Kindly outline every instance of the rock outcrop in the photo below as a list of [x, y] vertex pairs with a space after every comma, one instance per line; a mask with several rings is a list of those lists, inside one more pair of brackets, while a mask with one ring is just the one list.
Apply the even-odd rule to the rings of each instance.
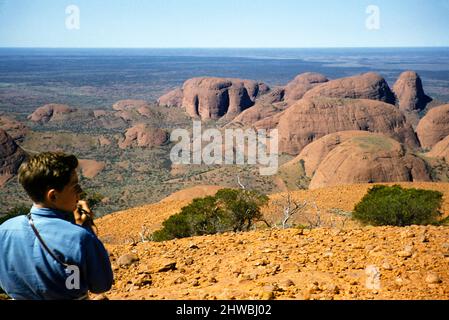
[[288, 103], [292, 103], [302, 98], [306, 92], [320, 84], [330, 81], [323, 75], [318, 73], [304, 73], [299, 75], [285, 87], [285, 99]]
[[425, 162], [421, 159], [414, 155], [406, 153], [400, 143], [390, 138], [383, 135], [371, 133], [369, 136], [363, 136], [355, 137], [344, 142], [332, 150], [319, 165], [308, 188], [313, 189], [334, 186], [344, 184], [371, 183], [390, 182], [425, 181], [431, 181]]
[[15, 142], [11, 136], [4, 130], [0, 129], [0, 187], [16, 174], [21, 164], [26, 158], [26, 154]]
[[102, 171], [103, 171], [106, 165], [105, 162], [95, 161], [97, 160], [83, 159], [79, 159], [79, 166], [84, 177], [91, 179], [95, 177]]
[[183, 91], [181, 88], [177, 88], [160, 97], [157, 101], [158, 105], [163, 106], [176, 107], [180, 107], [182, 106], [183, 96]]
[[269, 87], [265, 84], [250, 80], [213, 78], [194, 78], [185, 82], [183, 86], [183, 105], [186, 109], [186, 112], [192, 117], [198, 117], [204, 120], [216, 120], [226, 116], [227, 119], [232, 119], [243, 111], [254, 105], [256, 97], [269, 91]]
[[38, 122], [43, 124], [52, 121], [62, 121], [66, 120], [68, 115], [76, 111], [77, 110], [73, 109], [66, 105], [60, 104], [48, 104], [43, 106], [36, 109], [32, 114], [28, 116], [28, 119], [34, 122]]
[[113, 104], [112, 108], [116, 111], [120, 111], [139, 110], [137, 109], [148, 107], [148, 103], [146, 101], [142, 100], [132, 100], [128, 99], [130, 100], [120, 100]]
[[412, 71], [409, 71], [402, 73], [394, 85], [393, 90], [397, 98], [397, 101], [400, 109], [404, 111], [421, 111], [425, 109], [428, 103], [432, 101], [432, 99], [424, 93], [424, 91], [421, 79], [417, 73]]
[[132, 121], [135, 117], [134, 115], [136, 112], [139, 117], [142, 116], [148, 118], [153, 118], [157, 117], [156, 112], [152, 110], [147, 102], [143, 100], [122, 100], [115, 103], [112, 107], [116, 112], [114, 115], [117, 117], [122, 119], [126, 121]]
[[290, 165], [295, 165], [303, 161], [305, 171], [307, 176], [312, 177], [320, 164], [329, 153], [334, 149], [343, 143], [353, 138], [358, 137], [364, 137], [371, 136], [372, 133], [365, 131], [341, 131], [343, 132], [338, 132], [327, 135], [311, 143], [304, 148], [299, 155], [288, 163]]
[[395, 104], [395, 97], [384, 78], [376, 73], [371, 72], [360, 75], [333, 80], [317, 86], [305, 93], [304, 98], [321, 98], [325, 97], [332, 98], [340, 98], [363, 99], [377, 100], [391, 104]]
[[429, 157], [435, 158], [439, 158], [445, 160], [448, 164], [449, 162], [449, 135], [444, 139], [435, 144], [431, 150], [431, 151], [426, 154]]
[[168, 138], [167, 132], [161, 129], [152, 127], [145, 124], [137, 124], [126, 131], [125, 135], [125, 139], [119, 142], [119, 148], [124, 149], [131, 147], [137, 147], [148, 148], [160, 146], [166, 142]]
[[244, 111], [239, 115], [230, 123], [235, 124], [239, 124], [245, 126], [251, 126], [253, 125], [261, 120], [266, 119], [280, 113], [284, 111], [284, 108], [271, 105], [265, 105], [257, 103], [256, 105]]
[[449, 135], [449, 103], [432, 109], [422, 118], [418, 125], [416, 129], [417, 134], [423, 148], [431, 148], [437, 143], [442, 140]]
[[271, 89], [268, 93], [266, 93], [258, 98], [257, 103], [264, 104], [276, 104], [281, 102], [284, 101], [285, 97], [285, 88], [281, 87], [276, 87]]
[[18, 121], [10, 117], [2, 115], [0, 115], [0, 129], [5, 130], [14, 140], [18, 141], [22, 141], [25, 137], [29, 130], [25, 125]]
[[395, 106], [378, 101], [362, 99], [331, 99], [327, 98], [307, 99], [304, 98], [283, 112], [280, 117], [278, 126], [279, 132], [279, 151], [294, 155], [298, 155], [306, 145], [328, 134], [343, 131], [354, 130], [358, 130], [382, 133], [394, 138], [412, 148], [417, 147], [418, 143], [416, 136], [411, 126], [407, 123], [404, 115]]

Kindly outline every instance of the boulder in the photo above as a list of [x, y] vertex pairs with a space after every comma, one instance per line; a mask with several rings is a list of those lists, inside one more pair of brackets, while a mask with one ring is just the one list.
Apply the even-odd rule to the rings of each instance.
[[417, 134], [423, 148], [431, 148], [437, 143], [442, 140], [449, 135], [449, 103], [432, 109], [422, 118], [418, 125], [416, 129]]
[[395, 104], [395, 97], [384, 78], [376, 73], [371, 72], [355, 76], [333, 80], [317, 86], [305, 93], [304, 98], [314, 98], [319, 97], [338, 98], [365, 99], [376, 100], [391, 104]]
[[337, 99], [323, 98], [307, 99], [305, 98], [300, 100], [281, 114], [278, 125], [279, 133], [279, 151], [294, 155], [298, 155], [306, 145], [328, 134], [342, 131], [357, 130], [383, 133], [394, 138], [410, 147], [414, 148], [418, 146], [418, 142], [415, 134], [412, 128], [406, 121], [405, 117], [402, 112], [392, 105], [378, 101], [362, 99]]
[[253, 106], [257, 97], [269, 91], [269, 87], [265, 84], [250, 80], [215, 78], [194, 78], [185, 82], [183, 86], [183, 105], [186, 109], [187, 113], [192, 117], [198, 117], [203, 120], [216, 120], [226, 116], [227, 119], [232, 119], [243, 111]]
[[304, 73], [297, 76], [293, 81], [289, 82], [285, 88], [285, 99], [288, 103], [292, 103], [302, 98], [306, 92], [320, 84], [330, 81], [323, 75], [318, 73], [308, 73]]
[[28, 116], [28, 119], [34, 122], [45, 123], [52, 121], [62, 121], [66, 120], [68, 115], [76, 111], [77, 110], [73, 109], [66, 105], [60, 104], [48, 104], [43, 106], [36, 109], [32, 114]]
[[148, 125], [144, 124], [137, 124], [126, 131], [125, 135], [125, 139], [119, 142], [119, 148], [124, 149], [131, 147], [138, 146], [136, 147], [150, 148], [163, 145], [167, 141], [168, 137], [167, 132], [161, 129], [152, 127]]
[[406, 152], [401, 144], [395, 140], [386, 136], [380, 134], [370, 133], [369, 135], [355, 137], [346, 141], [339, 145], [330, 152], [319, 165], [315, 173], [309, 186], [310, 189], [314, 189], [345, 184], [371, 183], [392, 182], [423, 181], [431, 181], [427, 167], [424, 161], [416, 156]]
[[432, 99], [424, 93], [424, 91], [421, 79], [417, 73], [412, 71], [407, 71], [402, 73], [394, 85], [393, 90], [397, 98], [397, 101], [400, 109], [404, 111], [421, 111], [425, 109], [428, 103], [432, 101]]

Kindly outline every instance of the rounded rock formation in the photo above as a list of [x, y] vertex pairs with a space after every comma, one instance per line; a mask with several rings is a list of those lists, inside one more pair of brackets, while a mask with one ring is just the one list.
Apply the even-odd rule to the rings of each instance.
[[135, 146], [145, 148], [157, 147], [163, 145], [167, 141], [168, 137], [167, 132], [161, 129], [151, 127], [145, 124], [137, 124], [126, 131], [125, 135], [125, 139], [119, 143], [119, 148], [124, 149]]
[[122, 100], [118, 101], [112, 106], [113, 110], [118, 111], [125, 111], [136, 110], [143, 107], [148, 107], [148, 103], [146, 101], [142, 100], [133, 100], [130, 99], [126, 100]]
[[299, 75], [285, 87], [285, 101], [291, 103], [295, 101], [299, 100], [303, 97], [306, 92], [320, 84], [325, 83], [329, 81], [324, 75], [318, 73], [314, 73], [308, 72], [310, 73], [304, 73]]
[[95, 160], [87, 159], [79, 159], [79, 166], [84, 177], [91, 179], [97, 176], [100, 172], [104, 170], [106, 163], [104, 162], [100, 162]]
[[303, 161], [305, 171], [307, 176], [312, 177], [320, 164], [327, 155], [334, 149], [343, 143], [353, 138], [358, 137], [362, 137], [371, 136], [372, 133], [365, 131], [341, 131], [343, 132], [338, 132], [327, 135], [311, 143], [305, 147], [297, 157], [290, 161], [285, 165], [295, 165]]
[[183, 92], [181, 88], [177, 88], [160, 97], [157, 101], [158, 105], [163, 106], [176, 107], [180, 107], [182, 106], [183, 96]]
[[298, 155], [306, 145], [328, 134], [342, 131], [357, 130], [383, 133], [394, 138], [412, 148], [417, 147], [418, 143], [416, 136], [411, 126], [407, 123], [404, 115], [395, 106], [378, 101], [361, 99], [331, 99], [327, 98], [307, 99], [303, 98], [283, 112], [280, 117], [278, 126], [279, 132], [279, 151], [294, 155]]
[[395, 97], [384, 78], [376, 73], [371, 72], [360, 75], [333, 80], [317, 86], [305, 93], [304, 98], [324, 97], [335, 98], [368, 99], [380, 101], [391, 104], [395, 104]]
[[284, 111], [283, 107], [278, 107], [271, 105], [265, 105], [257, 103], [256, 105], [246, 110], [236, 117], [231, 123], [236, 124], [240, 124], [244, 126], [252, 126], [257, 122], [264, 119], [271, 117]]
[[243, 111], [254, 105], [256, 97], [269, 91], [269, 87], [265, 84], [250, 80], [213, 78], [194, 78], [185, 82], [183, 86], [183, 105], [186, 109], [186, 112], [192, 117], [198, 117], [204, 120], [216, 120], [225, 116], [229, 119], [232, 119]]
[[439, 158], [445, 160], [448, 164], [449, 162], [449, 134], [446, 138], [440, 141], [436, 144], [433, 147], [430, 152], [427, 153], [426, 156], [434, 158]]
[[29, 130], [25, 125], [18, 121], [10, 117], [6, 116], [0, 115], [0, 129], [5, 130], [14, 140], [18, 141], [22, 141], [25, 137], [29, 131]]
[[402, 73], [394, 85], [393, 90], [397, 98], [398, 102], [399, 108], [404, 111], [421, 111], [425, 109], [428, 103], [433, 100], [425, 94], [424, 91], [421, 79], [417, 73], [412, 71], [407, 71]]
[[449, 135], [449, 103], [432, 109], [422, 118], [418, 125], [416, 129], [417, 134], [423, 148], [431, 148], [437, 143], [442, 140]]
[[28, 119], [34, 122], [46, 123], [52, 121], [64, 121], [67, 115], [75, 111], [75, 110], [66, 105], [58, 104], [48, 104], [43, 106], [36, 109], [32, 114], [28, 116]]
[[421, 159], [414, 155], [407, 154], [400, 143], [390, 138], [383, 135], [371, 133], [369, 136], [363, 136], [355, 137], [344, 142], [332, 150], [319, 165], [315, 173], [309, 186], [310, 189], [314, 189], [346, 184], [393, 182], [422, 181], [431, 181], [425, 162]]

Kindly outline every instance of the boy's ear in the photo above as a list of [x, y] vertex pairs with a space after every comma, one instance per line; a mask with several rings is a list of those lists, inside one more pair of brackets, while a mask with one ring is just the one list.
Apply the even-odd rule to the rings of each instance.
[[47, 199], [50, 201], [55, 201], [56, 199], [56, 191], [55, 189], [51, 189], [47, 191]]

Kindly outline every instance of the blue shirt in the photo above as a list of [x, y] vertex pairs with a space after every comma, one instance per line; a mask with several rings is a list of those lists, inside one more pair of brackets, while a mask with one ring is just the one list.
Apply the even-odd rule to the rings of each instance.
[[[31, 212], [35, 227], [48, 247], [65, 263], [79, 267], [79, 289], [73, 289], [73, 279], [74, 273], [67, 273], [65, 267], [53, 258], [42, 246], [33, 231], [26, 216], [21, 216], [11, 219], [0, 225], [0, 286], [11, 298], [33, 300], [51, 300], [76, 299], [86, 295], [88, 291], [95, 293], [101, 293], [107, 291], [112, 287], [113, 275], [108, 253], [101, 242], [92, 231], [68, 221], [69, 215], [63, 212], [46, 208], [38, 208], [33, 205]], [[67, 280], [72, 286], [67, 286]]]

